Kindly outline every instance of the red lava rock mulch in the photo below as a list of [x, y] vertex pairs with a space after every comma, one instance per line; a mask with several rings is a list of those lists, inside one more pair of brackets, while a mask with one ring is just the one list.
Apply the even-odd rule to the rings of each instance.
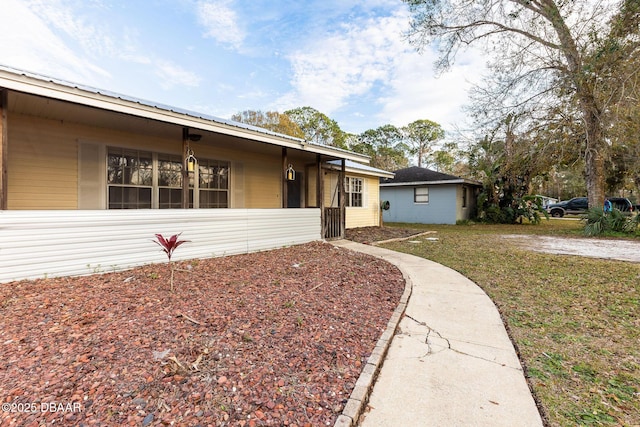
[[308, 426], [333, 425], [349, 396], [366, 360], [384, 329], [405, 287], [401, 273], [393, 266], [374, 258], [318, 242], [266, 252], [179, 263], [181, 269], [191, 268], [191, 272], [175, 272], [176, 292], [169, 291], [169, 271], [166, 264], [151, 265], [121, 272], [79, 277], [16, 282], [0, 284], [0, 399], [3, 404], [0, 421], [1, 426], [74, 425], [123, 425]]

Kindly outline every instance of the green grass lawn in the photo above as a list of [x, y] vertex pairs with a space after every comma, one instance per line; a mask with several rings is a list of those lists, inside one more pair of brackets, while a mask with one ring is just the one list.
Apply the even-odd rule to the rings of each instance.
[[[482, 287], [497, 305], [520, 354], [535, 394], [544, 409], [544, 415], [552, 426], [599, 425], [640, 426], [640, 264], [562, 255], [542, 254], [519, 246], [534, 234], [581, 237], [580, 221], [544, 220], [540, 225], [442, 225], [406, 226], [438, 232], [408, 241], [385, 244], [387, 248], [412, 254], [429, 259], [455, 269]], [[521, 239], [505, 239], [501, 235], [522, 235]], [[439, 237], [437, 241], [425, 240], [434, 236]], [[388, 226], [404, 226], [400, 224], [384, 224]]]

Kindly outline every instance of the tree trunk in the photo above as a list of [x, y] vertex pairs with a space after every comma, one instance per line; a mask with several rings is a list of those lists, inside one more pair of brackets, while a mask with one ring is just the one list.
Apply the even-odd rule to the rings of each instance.
[[586, 131], [585, 162], [585, 176], [589, 206], [590, 208], [599, 207], [603, 207], [605, 196], [605, 158], [608, 147], [603, 135], [601, 118], [594, 100], [590, 97], [583, 97], [581, 101], [583, 112]]
[[[605, 165], [603, 153], [604, 147], [597, 148], [593, 147], [589, 147], [585, 153], [585, 177], [588, 197], [589, 207], [603, 207], [605, 196], [604, 190], [605, 184], [604, 173], [605, 175]], [[601, 141], [598, 145], [604, 145]]]
[[[585, 158], [585, 179], [587, 186], [587, 193], [589, 200], [589, 208], [602, 207], [604, 204], [604, 186], [605, 182], [604, 177], [604, 152], [606, 148], [601, 135], [600, 140], [596, 141], [592, 140], [587, 142], [587, 147], [584, 154]], [[597, 135], [587, 133], [587, 138], [591, 139]]]

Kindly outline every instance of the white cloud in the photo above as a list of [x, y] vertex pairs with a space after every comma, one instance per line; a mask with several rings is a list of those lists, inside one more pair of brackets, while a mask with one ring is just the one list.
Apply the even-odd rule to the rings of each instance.
[[69, 49], [64, 42], [48, 28], [41, 18], [34, 13], [24, 4], [17, 0], [3, 0], [3, 23], [0, 27], [0, 52], [2, 52], [1, 62], [13, 67], [87, 84], [94, 84], [96, 75], [104, 77], [110, 74], [102, 68], [92, 64]]
[[[378, 95], [366, 111], [352, 112], [352, 117], [364, 115], [375, 115], [375, 122], [402, 126], [419, 119], [428, 119], [438, 122], [447, 130], [466, 119], [460, 105], [467, 103], [469, 87], [481, 77], [484, 61], [481, 55], [473, 51], [460, 53], [457, 64], [449, 71], [436, 78], [434, 70], [435, 52], [426, 48], [422, 54], [417, 53], [404, 37], [409, 20], [406, 10], [398, 9], [395, 14], [345, 26], [338, 32], [315, 42], [288, 56], [293, 67], [292, 90], [278, 100], [277, 105], [287, 107], [309, 105], [329, 115], [359, 97], [370, 95], [375, 86], [380, 86], [382, 95]], [[376, 113], [373, 107], [379, 107]]]
[[295, 105], [310, 105], [328, 114], [344, 105], [351, 96], [362, 95], [372, 88], [374, 84], [388, 80], [393, 69], [394, 57], [407, 46], [401, 43], [401, 32], [408, 19], [400, 14], [387, 17], [373, 19], [342, 26], [340, 31], [313, 42], [288, 56], [293, 70], [293, 77], [291, 83], [294, 91], [282, 97], [278, 103], [283, 104], [293, 100]]
[[198, 19], [201, 25], [205, 27], [205, 37], [210, 37], [223, 44], [229, 45], [234, 48], [239, 48], [245, 36], [240, 26], [236, 12], [231, 7], [233, 0], [223, 0], [213, 1], [209, 0], [207, 1], [200, 1], [197, 6]]
[[[110, 27], [100, 28], [84, 23], [64, 1], [56, 0], [3, 0], [3, 12], [8, 17], [0, 28], [0, 62], [12, 67], [98, 87], [105, 87], [105, 79], [112, 78], [111, 74], [100, 66], [93, 64], [90, 58], [96, 57], [103, 61], [109, 58], [123, 61], [130, 64], [138, 64], [148, 68], [158, 77], [158, 84], [167, 91], [175, 86], [197, 87], [202, 79], [195, 73], [177, 65], [173, 61], [156, 56], [151, 53], [142, 53], [136, 39], [135, 30], [123, 31], [117, 36], [118, 40], [114, 41]], [[69, 46], [75, 41], [81, 48], [74, 52]], [[55, 29], [67, 36], [67, 40], [63, 39]]]
[[402, 126], [419, 119], [428, 119], [439, 123], [446, 129], [450, 129], [456, 123], [462, 122], [465, 117], [460, 107], [468, 101], [468, 91], [474, 81], [478, 81], [483, 70], [483, 58], [476, 52], [471, 51], [460, 55], [457, 66], [436, 78], [433, 65], [436, 57], [433, 52], [426, 50], [424, 54], [418, 54], [414, 52], [408, 52], [398, 57], [393, 78], [389, 81], [390, 89], [386, 95], [379, 100], [383, 107], [379, 115], [387, 119], [396, 126]]
[[195, 87], [199, 86], [201, 79], [198, 75], [175, 64], [164, 60], [158, 60], [155, 65], [155, 73], [161, 80], [160, 84], [163, 89], [169, 89], [176, 85], [182, 86]]
[[71, 8], [61, 0], [30, 0], [28, 3], [30, 9], [33, 10], [51, 26], [58, 28], [78, 43], [86, 52], [90, 52], [94, 55], [109, 54], [114, 51], [114, 41], [103, 31], [101, 31], [93, 25], [86, 23], [81, 17], [77, 16]]

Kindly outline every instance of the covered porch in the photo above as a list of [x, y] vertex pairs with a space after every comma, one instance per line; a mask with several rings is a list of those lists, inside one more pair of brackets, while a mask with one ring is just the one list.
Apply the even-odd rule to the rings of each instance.
[[[345, 161], [368, 163], [368, 156], [316, 144], [246, 125], [58, 81], [31, 74], [0, 68], [0, 241], [5, 242], [0, 249], [0, 270], [9, 271], [0, 281], [60, 274], [86, 274], [88, 269], [115, 269], [154, 261], [144, 257], [128, 255], [128, 247], [136, 247], [139, 254], [155, 233], [184, 233], [182, 237], [196, 242], [182, 252], [185, 257], [217, 256], [264, 249], [322, 239], [343, 237], [345, 228]], [[326, 203], [327, 193], [338, 193], [338, 205]], [[74, 263], [74, 267], [52, 267], [60, 262]], [[33, 252], [39, 246], [49, 249], [50, 254]], [[155, 261], [162, 261], [155, 248], [150, 246]], [[67, 249], [82, 256], [74, 261]], [[108, 250], [121, 253], [121, 257], [112, 258]], [[328, 162], [337, 162], [343, 166], [337, 170]], [[91, 260], [79, 265], [89, 253]], [[337, 175], [328, 182], [325, 177]]]

